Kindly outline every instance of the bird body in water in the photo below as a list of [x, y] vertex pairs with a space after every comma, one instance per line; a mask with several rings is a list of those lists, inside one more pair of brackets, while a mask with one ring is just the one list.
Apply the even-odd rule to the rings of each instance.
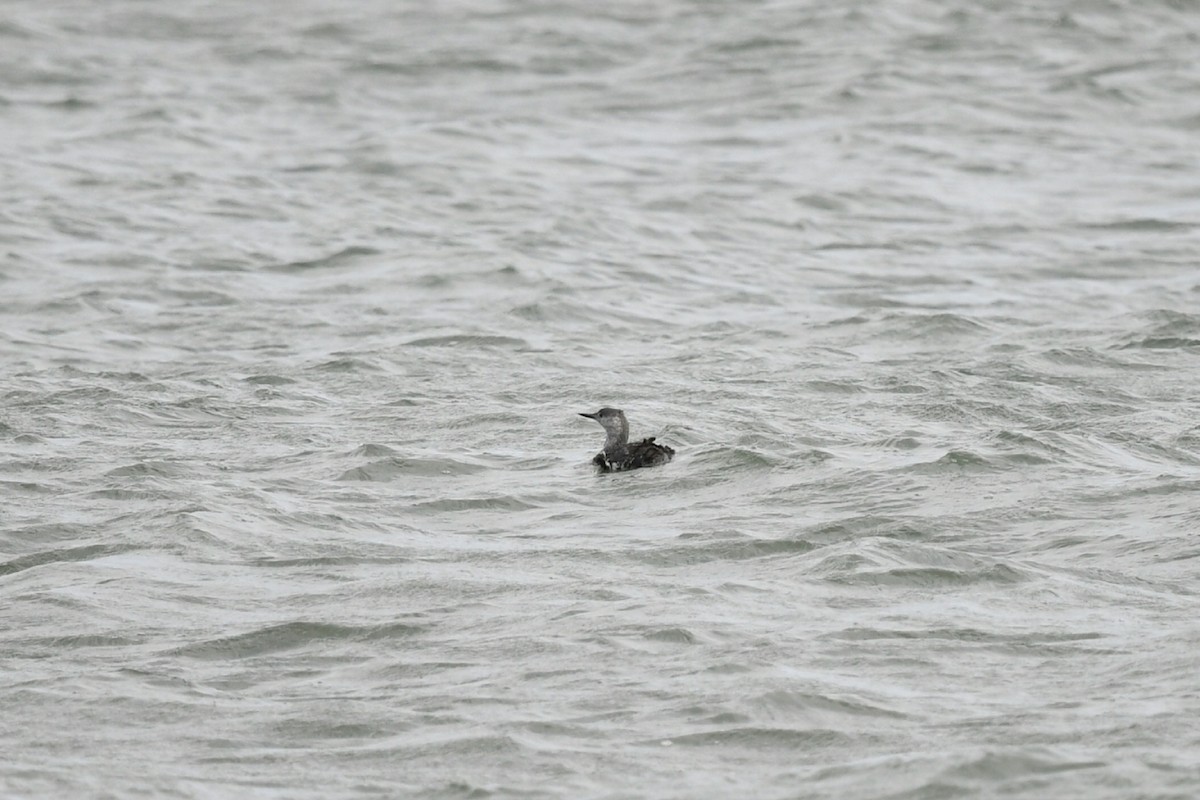
[[594, 413], [583, 413], [579, 415], [595, 420], [604, 427], [607, 434], [603, 450], [594, 457], [592, 461], [602, 472], [614, 472], [653, 466], [667, 463], [671, 460], [675, 452], [672, 448], [656, 443], [653, 436], [634, 443], [629, 443], [629, 426], [622, 410], [605, 407]]

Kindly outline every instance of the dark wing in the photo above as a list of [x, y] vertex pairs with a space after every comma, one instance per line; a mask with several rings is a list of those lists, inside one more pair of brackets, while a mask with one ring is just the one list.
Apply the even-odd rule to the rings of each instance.
[[675, 451], [668, 446], [657, 444], [654, 437], [649, 437], [629, 447], [629, 459], [631, 463], [631, 468], [653, 466], [667, 463], [673, 458]]

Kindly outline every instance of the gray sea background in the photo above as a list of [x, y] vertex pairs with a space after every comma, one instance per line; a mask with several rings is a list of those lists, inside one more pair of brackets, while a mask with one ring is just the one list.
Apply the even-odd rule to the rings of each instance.
[[[178, 2], [6, 0], [0, 7], [0, 796], [7, 798], [753, 798], [757, 799], [1197, 798], [1200, 772], [1200, 3], [1184, 0], [735, 2], [530, 0]], [[666, 467], [600, 476], [590, 464], [603, 432], [578, 412], [625, 408], [635, 436], [655, 436], [679, 452]]]

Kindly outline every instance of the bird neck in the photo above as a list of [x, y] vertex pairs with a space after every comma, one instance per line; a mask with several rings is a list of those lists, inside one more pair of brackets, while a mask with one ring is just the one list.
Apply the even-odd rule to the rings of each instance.
[[606, 428], [607, 435], [604, 447], [605, 451], [624, 448], [628, 442], [629, 432], [627, 420], [620, 419], [615, 427]]

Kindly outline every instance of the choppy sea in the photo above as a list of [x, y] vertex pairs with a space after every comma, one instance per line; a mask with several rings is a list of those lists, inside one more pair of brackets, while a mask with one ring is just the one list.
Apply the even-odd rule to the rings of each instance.
[[[0, 790], [4, 798], [829, 798], [1196, 798], [1200, 781], [1200, 3], [1184, 0], [736, 2], [540, 0], [172, 2], [7, 0], [0, 8]], [[601, 429], [577, 413], [622, 407], [637, 437], [655, 436], [679, 452], [667, 467], [597, 476]]]

